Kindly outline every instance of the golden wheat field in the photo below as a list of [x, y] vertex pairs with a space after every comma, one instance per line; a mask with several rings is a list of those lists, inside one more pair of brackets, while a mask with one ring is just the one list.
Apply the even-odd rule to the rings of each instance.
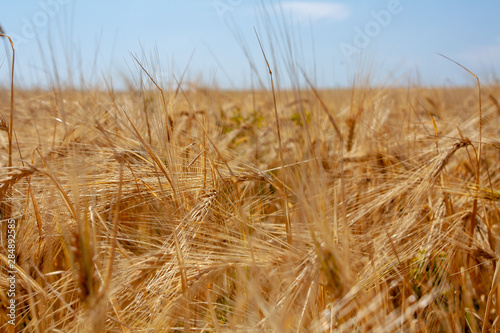
[[[500, 127], [499, 86], [431, 88], [416, 85], [406, 87], [360, 84], [349, 89], [319, 90], [314, 88], [268, 91], [229, 91], [192, 87], [130, 89], [125, 91], [60, 89], [31, 91], [15, 90], [12, 107], [10, 90], [0, 91], [1, 130], [0, 139], [2, 224], [0, 258], [0, 330], [26, 332], [482, 332], [500, 330], [500, 275], [497, 261], [500, 248]], [[9, 325], [10, 303], [15, 304], [15, 325]]]

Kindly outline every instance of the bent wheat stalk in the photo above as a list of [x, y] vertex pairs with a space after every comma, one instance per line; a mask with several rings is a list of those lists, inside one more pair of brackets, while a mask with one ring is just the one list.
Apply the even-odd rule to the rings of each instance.
[[37, 170], [34, 166], [30, 166], [24, 167], [20, 167], [4, 168], [9, 170], [4, 177], [0, 179], [0, 203], [9, 189], [13, 187], [13, 185], [25, 177], [32, 175]]

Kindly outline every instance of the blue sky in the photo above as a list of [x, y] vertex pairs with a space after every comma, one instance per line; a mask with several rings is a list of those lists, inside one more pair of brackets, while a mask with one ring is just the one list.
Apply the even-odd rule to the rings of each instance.
[[[47, 85], [56, 82], [68, 82], [70, 73], [74, 82], [84, 82], [89, 86], [103, 86], [111, 83], [118, 88], [124, 87], [123, 77], [139, 79], [139, 71], [131, 54], [135, 55], [157, 80], [166, 83], [178, 80], [187, 67], [185, 80], [223, 88], [238, 88], [258, 87], [259, 81], [268, 84], [267, 72], [255, 33], [256, 29], [279, 84], [284, 87], [304, 83], [302, 74], [295, 72], [299, 65], [316, 85], [323, 87], [349, 86], [358, 75], [369, 73], [375, 82], [414, 83], [441, 85], [475, 84], [465, 71], [437, 54], [443, 54], [459, 62], [477, 74], [484, 83], [491, 82], [500, 76], [500, 1], [472, 1], [393, 0], [373, 1], [251, 1], [247, 0], [135, 1], [28, 0], [20, 1], [0, 0], [0, 24], [14, 40], [16, 49], [16, 82], [22, 86]], [[0, 86], [9, 84], [9, 55], [0, 47]], [[255, 65], [253, 70], [244, 49]]]

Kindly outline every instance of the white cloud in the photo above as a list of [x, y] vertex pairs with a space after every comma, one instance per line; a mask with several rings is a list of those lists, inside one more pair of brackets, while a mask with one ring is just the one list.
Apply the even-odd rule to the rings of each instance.
[[285, 12], [291, 12], [293, 16], [300, 20], [309, 20], [315, 21], [324, 19], [334, 21], [342, 21], [349, 17], [350, 13], [348, 6], [344, 4], [337, 2], [300, 1], [290, 1], [281, 3], [281, 7]]
[[498, 59], [500, 59], [500, 45], [496, 44], [492, 44], [490, 45], [486, 45], [480, 46], [470, 49], [470, 50], [459, 55], [459, 59], [462, 59], [472, 64], [486, 66], [490, 66], [498, 64]]

